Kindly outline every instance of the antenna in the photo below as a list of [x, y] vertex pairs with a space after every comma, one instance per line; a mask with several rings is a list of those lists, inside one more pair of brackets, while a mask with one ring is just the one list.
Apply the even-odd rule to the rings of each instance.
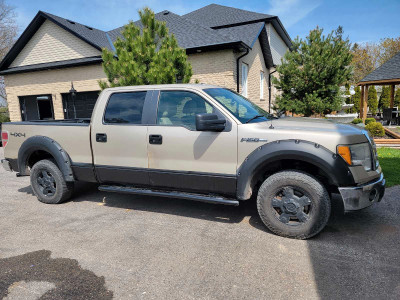
[[272, 123], [273, 118], [271, 118], [271, 123], [269, 127], [269, 129], [274, 129], [274, 127]]

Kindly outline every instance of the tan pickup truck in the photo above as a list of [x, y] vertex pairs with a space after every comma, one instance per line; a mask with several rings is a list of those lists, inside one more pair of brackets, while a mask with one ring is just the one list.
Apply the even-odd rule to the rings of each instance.
[[17, 122], [3, 124], [2, 140], [5, 148], [5, 158], [1, 162], [7, 170], [18, 172], [17, 176], [30, 176], [32, 188], [38, 199], [45, 203], [60, 203], [71, 197], [75, 181], [97, 182], [101, 191], [163, 196], [228, 205], [238, 205], [240, 201], [257, 198], [257, 206], [262, 221], [274, 233], [287, 237], [305, 239], [317, 234], [324, 228], [330, 215], [332, 194], [340, 193], [345, 212], [361, 209], [381, 200], [384, 193], [385, 181], [377, 158], [375, 145], [366, 132], [354, 126], [333, 123], [328, 121], [302, 118], [285, 118], [277, 119], [240, 95], [227, 89], [209, 85], [197, 84], [193, 85], [163, 85], [108, 88], [101, 93], [95, 107], [91, 120], [78, 119], [74, 120]]

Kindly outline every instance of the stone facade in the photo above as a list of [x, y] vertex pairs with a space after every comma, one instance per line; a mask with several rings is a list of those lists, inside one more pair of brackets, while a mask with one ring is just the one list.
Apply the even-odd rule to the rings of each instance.
[[52, 94], [54, 114], [56, 119], [64, 119], [62, 99], [61, 93], [68, 93], [71, 88], [71, 81], [78, 92], [91, 91], [96, 91], [100, 90], [98, 80], [106, 78], [101, 65], [92, 65], [90, 66], [84, 66], [51, 70], [14, 74], [6, 75], [5, 78], [6, 91], [11, 121], [21, 121], [21, 114], [18, 96], [40, 95], [47, 94]]
[[[247, 98], [249, 99], [264, 109], [268, 111], [268, 83], [269, 69], [266, 67], [263, 55], [259, 41], [257, 40], [249, 54], [245, 56], [240, 60], [240, 64], [244, 63], [248, 65], [247, 88]], [[263, 86], [263, 95], [261, 98], [260, 91], [260, 78], [261, 78], [260, 74], [262, 71], [264, 75], [262, 84]], [[242, 69], [240, 65], [239, 72], [240, 72], [239, 77], [240, 93], [243, 89], [241, 80], [242, 76]], [[242, 54], [237, 54], [238, 57]], [[236, 68], [235, 73], [236, 75]]]

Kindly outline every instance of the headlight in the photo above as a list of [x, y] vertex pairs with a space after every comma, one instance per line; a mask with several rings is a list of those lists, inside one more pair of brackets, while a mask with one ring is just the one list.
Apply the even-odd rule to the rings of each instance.
[[366, 171], [370, 171], [372, 168], [372, 160], [371, 149], [369, 143], [362, 143], [360, 144], [351, 145], [345, 146], [338, 146], [337, 149], [338, 154], [350, 165], [357, 166], [363, 166]]

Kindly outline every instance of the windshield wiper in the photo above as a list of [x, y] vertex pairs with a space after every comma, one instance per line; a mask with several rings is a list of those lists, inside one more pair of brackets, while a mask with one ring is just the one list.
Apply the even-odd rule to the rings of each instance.
[[255, 116], [246, 121], [245, 124], [249, 123], [250, 122], [255, 119], [262, 117], [264, 117], [264, 115], [255, 115]]

